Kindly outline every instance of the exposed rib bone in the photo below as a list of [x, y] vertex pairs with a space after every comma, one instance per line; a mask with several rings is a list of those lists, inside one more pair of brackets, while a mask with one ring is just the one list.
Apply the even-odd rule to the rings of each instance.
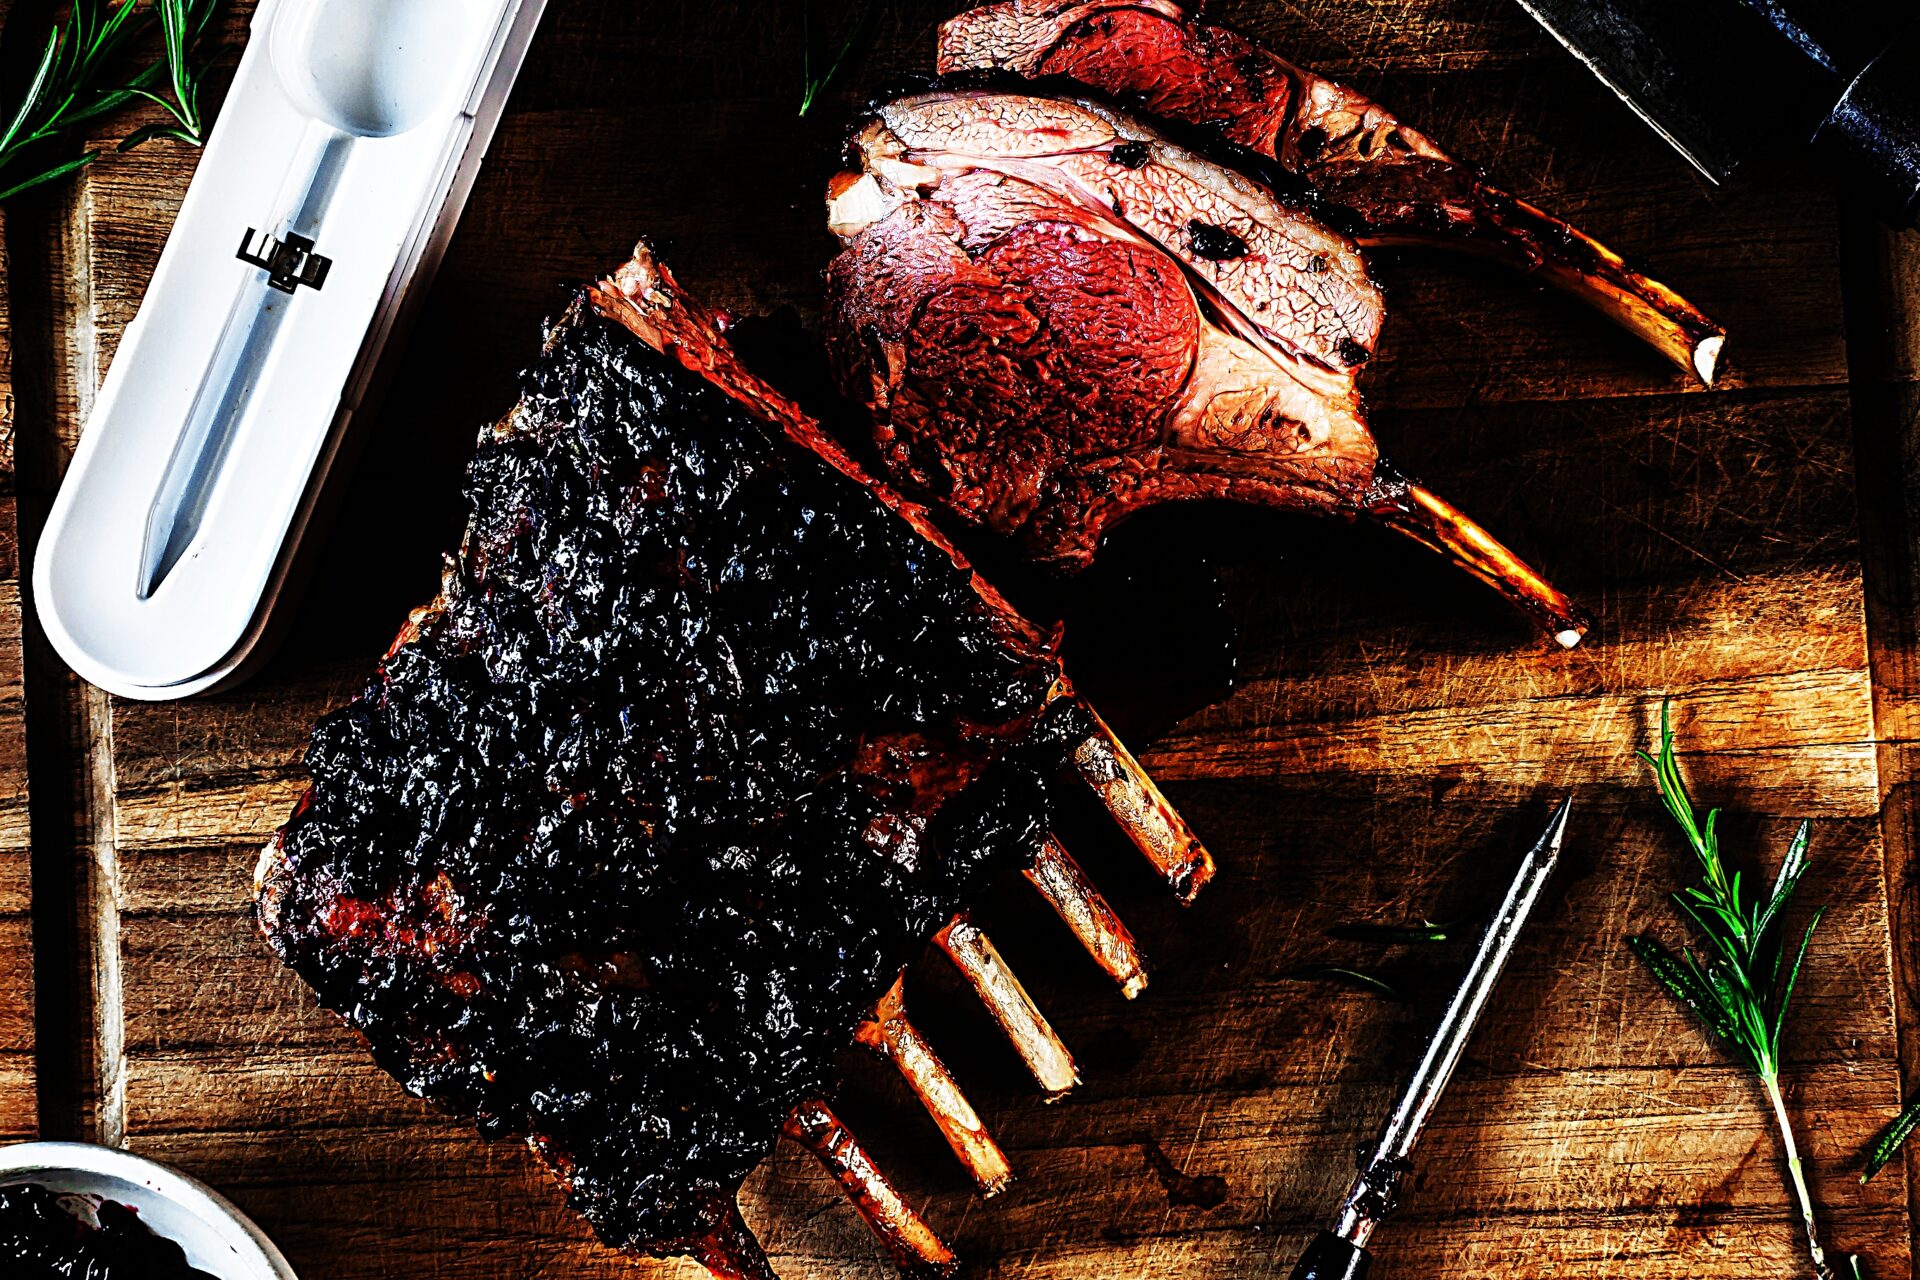
[[1590, 625], [1580, 609], [1476, 523], [1436, 495], [1415, 484], [1398, 482], [1380, 486], [1379, 495], [1369, 510], [1375, 519], [1442, 555], [1497, 590], [1526, 613], [1543, 623], [1559, 644], [1568, 649], [1578, 644]]
[[1078, 1071], [1070, 1054], [990, 940], [964, 915], [956, 916], [934, 939], [974, 988], [1050, 1101], [1057, 1099], [1079, 1083]]
[[811, 1151], [831, 1173], [886, 1248], [902, 1272], [911, 1277], [949, 1277], [958, 1265], [954, 1253], [900, 1196], [854, 1136], [824, 1102], [815, 1100], [799, 1104], [784, 1123], [783, 1131]]
[[855, 1040], [895, 1064], [936, 1123], [958, 1159], [966, 1166], [983, 1196], [992, 1197], [1012, 1182], [1013, 1174], [1007, 1159], [940, 1058], [905, 1015], [902, 977], [877, 1004], [874, 1014], [856, 1029]]
[[[1455, 160], [1435, 142], [1362, 95], [1290, 62], [1234, 30], [1201, 17], [1201, 4], [1179, 0], [1005, 0], [961, 12], [941, 28], [938, 65], [940, 72], [997, 67], [1030, 76], [1071, 76], [1119, 100], [1136, 100], [1155, 114], [1217, 130], [1229, 141], [1269, 157], [1316, 189], [1319, 199], [1357, 222], [1361, 245], [1424, 245], [1480, 253], [1563, 289], [1595, 306], [1708, 384], [1713, 382], [1725, 330], [1669, 288], [1626, 264], [1618, 254], [1569, 224], [1487, 183], [1475, 168]], [[1115, 19], [1132, 28], [1114, 34]]]
[[[1669, 287], [1631, 267], [1613, 250], [1566, 222], [1514, 196], [1458, 172], [1475, 215], [1463, 225], [1442, 230], [1384, 227], [1358, 235], [1363, 247], [1431, 246], [1475, 251], [1519, 269], [1587, 303], [1659, 351], [1676, 366], [1712, 386], [1726, 337], [1724, 329]], [[1360, 181], [1349, 185], [1364, 190], [1366, 174], [1356, 174]], [[1388, 170], [1377, 175], [1391, 183]]]
[[1054, 908], [1096, 962], [1120, 985], [1123, 995], [1131, 1001], [1147, 986], [1147, 971], [1132, 934], [1069, 853], [1054, 839], [1048, 838], [1035, 864], [1024, 874]]
[[731, 1210], [711, 1235], [695, 1244], [691, 1256], [718, 1280], [778, 1280], [761, 1246], [735, 1208]]
[[1095, 722], [1097, 731], [1076, 749], [1074, 760], [1083, 777], [1094, 788], [1113, 817], [1169, 883], [1182, 904], [1189, 904], [1215, 873], [1213, 859], [1138, 762], [1091, 707], [1081, 704]]

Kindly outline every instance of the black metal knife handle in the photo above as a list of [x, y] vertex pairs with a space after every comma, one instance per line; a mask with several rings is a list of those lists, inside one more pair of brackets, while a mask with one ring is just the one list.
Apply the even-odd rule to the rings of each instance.
[[1367, 1251], [1330, 1231], [1321, 1230], [1309, 1245], [1291, 1274], [1291, 1280], [1364, 1280], [1371, 1262]]
[[1920, 22], [1915, 22], [1853, 78], [1845, 93], [1814, 135], [1815, 145], [1865, 192], [1888, 221], [1899, 228], [1913, 225], [1920, 216]]

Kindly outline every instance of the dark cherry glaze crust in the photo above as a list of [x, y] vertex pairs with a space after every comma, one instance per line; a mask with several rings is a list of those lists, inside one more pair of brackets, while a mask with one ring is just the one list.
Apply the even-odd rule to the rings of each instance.
[[985, 878], [1030, 859], [1050, 825], [1049, 781], [1091, 725], [1073, 702], [1052, 696], [1060, 670], [1050, 642], [1014, 638], [954, 561], [871, 493], [621, 327], [577, 305], [555, 329], [513, 415], [483, 436], [465, 483], [471, 523], [440, 600], [420, 614], [358, 700], [319, 723], [308, 754], [313, 790], [282, 834], [261, 894], [262, 923], [277, 951], [368, 1039], [380, 1062], [410, 1089], [495, 1135], [528, 1134], [604, 1241], [652, 1253], [682, 1253], [716, 1228], [793, 1105], [830, 1089], [830, 1058], [901, 969]]
[[97, 1225], [75, 1214], [71, 1198], [39, 1183], [0, 1187], [0, 1274], [11, 1280], [214, 1280], [209, 1275], [190, 1266], [181, 1246], [150, 1231], [131, 1207], [109, 1201], [92, 1202]]

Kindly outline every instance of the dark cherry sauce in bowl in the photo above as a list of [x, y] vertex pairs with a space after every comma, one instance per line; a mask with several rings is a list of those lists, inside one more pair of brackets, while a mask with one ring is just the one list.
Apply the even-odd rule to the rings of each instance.
[[214, 1280], [190, 1266], [180, 1245], [152, 1232], [134, 1209], [113, 1201], [58, 1192], [44, 1185], [31, 1183], [0, 1187], [0, 1275], [10, 1280]]

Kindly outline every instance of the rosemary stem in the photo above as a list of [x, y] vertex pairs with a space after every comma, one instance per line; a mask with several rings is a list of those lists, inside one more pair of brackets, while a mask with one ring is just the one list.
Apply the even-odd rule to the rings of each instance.
[[1836, 1274], [1829, 1265], [1819, 1240], [1813, 1203], [1791, 1121], [1788, 1114], [1776, 1071], [1769, 1070], [1761, 1073], [1760, 1078], [1769, 1100], [1780, 1135], [1790, 1179], [1803, 1218], [1810, 1257], [1819, 1280], [1836, 1280]]

